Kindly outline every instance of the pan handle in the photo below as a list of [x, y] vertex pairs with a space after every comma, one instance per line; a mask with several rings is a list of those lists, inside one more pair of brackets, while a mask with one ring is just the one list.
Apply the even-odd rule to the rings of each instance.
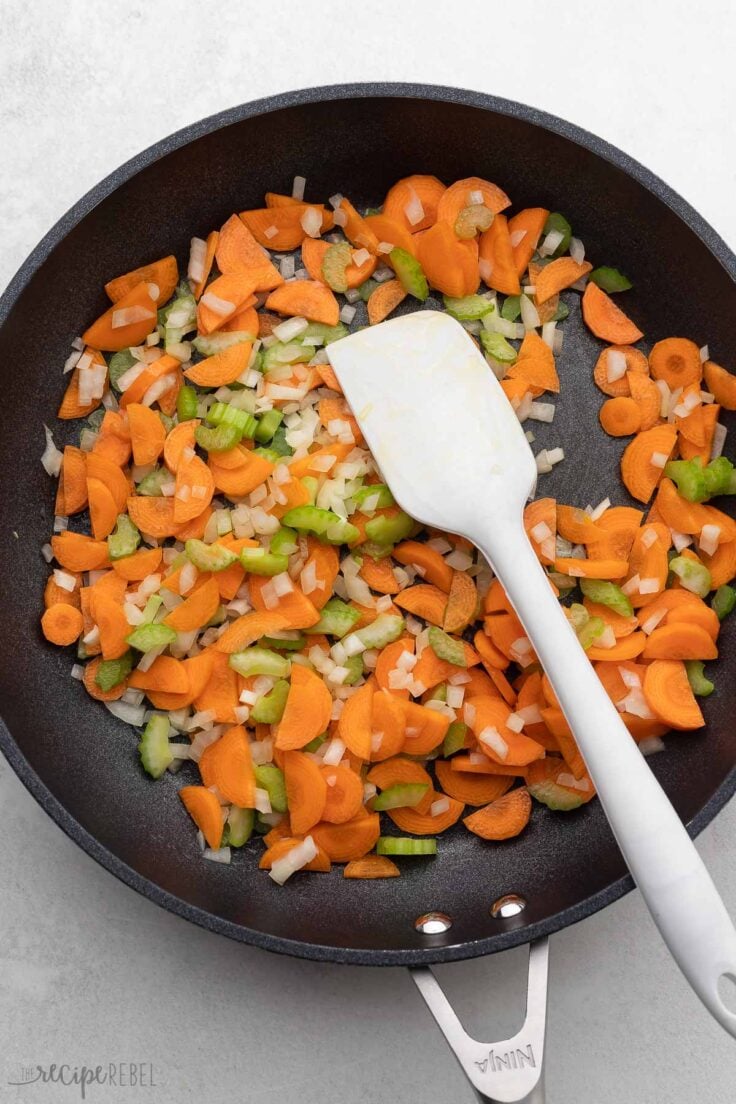
[[529, 952], [526, 1016], [521, 1030], [510, 1039], [491, 1043], [478, 1042], [467, 1034], [430, 968], [416, 967], [410, 969], [414, 981], [434, 1018], [475, 1091], [477, 1100], [482, 1104], [544, 1104], [543, 1065], [547, 1004], [548, 941], [545, 937], [531, 944]]

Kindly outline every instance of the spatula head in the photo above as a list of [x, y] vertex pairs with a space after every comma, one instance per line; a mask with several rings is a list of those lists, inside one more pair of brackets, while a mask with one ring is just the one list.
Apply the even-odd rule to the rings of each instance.
[[479, 516], [517, 519], [536, 482], [536, 464], [522, 428], [497, 379], [468, 333], [449, 315], [425, 309], [370, 327], [329, 345], [327, 352], [342, 388], [387, 484], [404, 510], [423, 523], [472, 537]]

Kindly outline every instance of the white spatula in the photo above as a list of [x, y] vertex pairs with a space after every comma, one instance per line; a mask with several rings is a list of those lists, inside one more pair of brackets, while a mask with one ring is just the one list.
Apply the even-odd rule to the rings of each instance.
[[626, 862], [670, 951], [701, 1000], [726, 1030], [736, 1037], [736, 1013], [727, 1007], [720, 992], [736, 979], [736, 932], [721, 899], [688, 834], [628, 732], [569, 625], [521, 525], [523, 509], [536, 484], [536, 464], [520, 424], [495, 377], [466, 331], [448, 315], [424, 310], [367, 328], [329, 346], [328, 355], [368, 444], [399, 505], [418, 521], [468, 537], [482, 552], [501, 581], [551, 681], [581, 751]]

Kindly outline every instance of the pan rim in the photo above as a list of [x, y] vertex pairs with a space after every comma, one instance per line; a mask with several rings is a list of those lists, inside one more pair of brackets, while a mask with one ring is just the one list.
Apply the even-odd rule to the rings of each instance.
[[[326, 85], [280, 93], [223, 110], [164, 137], [119, 166], [88, 191], [54, 224], [22, 263], [0, 297], [0, 327], [4, 324], [22, 292], [56, 247], [97, 206], [141, 170], [199, 138], [252, 117], [291, 107], [353, 99], [418, 99], [459, 104], [519, 119], [564, 137], [620, 169], [665, 203], [710, 251], [731, 278], [736, 282], [736, 255], [707, 221], [662, 179], [627, 154], [583, 128], [534, 107], [483, 93], [448, 86], [401, 82], [361, 82]], [[623, 876], [596, 893], [546, 919], [527, 925], [517, 925], [478, 940], [440, 946], [402, 949], [348, 948], [300, 942], [248, 928], [214, 915], [165, 890], [130, 867], [92, 836], [53, 795], [18, 747], [5, 723], [0, 719], [0, 749], [23, 784], [64, 833], [114, 876], [157, 904], [203, 928], [262, 949], [307, 959], [353, 965], [404, 966], [460, 961], [507, 949], [553, 933], [586, 918], [618, 899], [635, 887], [630, 875]], [[695, 838], [736, 792], [736, 765], [711, 797], [686, 826], [690, 835]]]

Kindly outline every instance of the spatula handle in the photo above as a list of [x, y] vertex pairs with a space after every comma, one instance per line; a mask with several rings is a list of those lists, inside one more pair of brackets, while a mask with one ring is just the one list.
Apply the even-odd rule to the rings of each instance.
[[501, 581], [550, 680], [585, 761], [622, 854], [673, 957], [704, 1004], [727, 1031], [736, 1037], [736, 1012], [728, 1009], [718, 988], [728, 984], [720, 979], [736, 982], [736, 931], [718, 892], [683, 825], [624, 724], [579, 643], [560, 606], [520, 524], [509, 524], [501, 533], [495, 520], [484, 552]]

